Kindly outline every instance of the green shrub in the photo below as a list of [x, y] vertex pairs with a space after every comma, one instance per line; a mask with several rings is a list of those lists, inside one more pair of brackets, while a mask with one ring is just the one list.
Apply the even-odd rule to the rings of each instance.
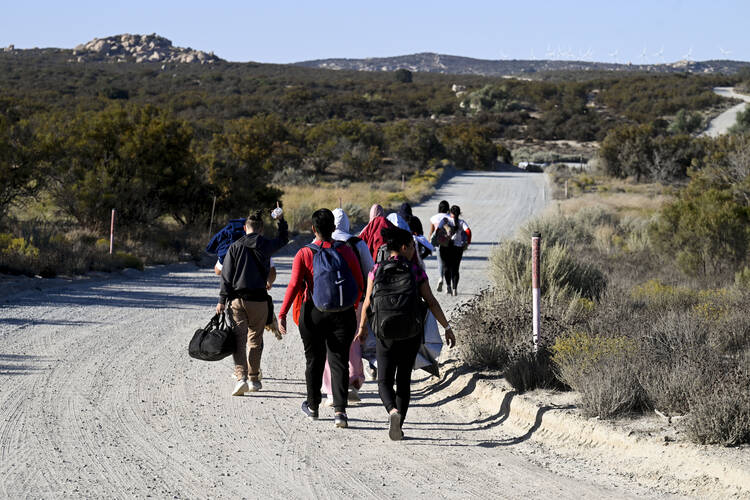
[[136, 256], [127, 252], [117, 251], [114, 255], [116, 260], [121, 267], [126, 268], [134, 268], [142, 271], [144, 269], [144, 265], [142, 261]]
[[689, 307], [697, 303], [697, 293], [692, 289], [685, 287], [666, 285], [656, 279], [652, 279], [644, 283], [633, 288], [631, 292], [631, 297], [636, 300], [644, 302], [648, 306], [661, 309], [667, 308], [684, 307]]
[[25, 240], [23, 237], [15, 237], [14, 235], [6, 233], [0, 233], [0, 254], [7, 257], [36, 258], [39, 254], [39, 249]]

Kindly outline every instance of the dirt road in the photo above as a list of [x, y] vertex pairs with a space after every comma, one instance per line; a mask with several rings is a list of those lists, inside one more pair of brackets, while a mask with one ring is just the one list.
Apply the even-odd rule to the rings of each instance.
[[738, 112], [744, 110], [750, 100], [750, 96], [736, 93], [732, 87], [718, 87], [714, 89], [715, 93], [723, 97], [730, 97], [744, 100], [745, 102], [736, 105], [721, 114], [711, 121], [708, 128], [701, 135], [715, 137], [727, 133], [730, 127], [736, 124]]
[[[101, 497], [334, 498], [509, 498], [528, 497], [589, 498], [663, 495], [640, 484], [630, 475], [614, 472], [594, 461], [564, 459], [528, 438], [533, 431], [519, 433], [504, 427], [504, 412], [483, 413], [470, 396], [473, 386], [456, 383], [455, 373], [449, 371], [439, 380], [417, 375], [413, 402], [404, 431], [409, 439], [396, 443], [387, 439], [385, 416], [374, 382], [365, 383], [361, 403], [349, 408], [350, 429], [334, 429], [332, 409], [322, 409], [321, 421], [308, 422], [298, 409], [304, 396], [303, 351], [296, 327], [282, 342], [266, 336], [263, 391], [249, 397], [231, 397], [230, 359], [215, 363], [192, 361], [185, 350], [193, 329], [206, 323], [216, 302], [218, 283], [211, 271], [184, 264], [106, 280], [95, 280], [0, 297], [0, 497]], [[543, 174], [507, 173], [470, 173], [452, 178], [426, 205], [415, 210], [425, 222], [442, 198], [461, 205], [475, 233], [474, 244], [466, 255], [459, 298], [438, 297], [447, 310], [487, 283], [485, 264], [492, 242], [513, 232], [519, 223], [545, 206]], [[291, 255], [276, 257], [280, 284], [272, 290], [278, 306], [290, 273]], [[430, 260], [430, 277], [435, 278], [434, 261]]]

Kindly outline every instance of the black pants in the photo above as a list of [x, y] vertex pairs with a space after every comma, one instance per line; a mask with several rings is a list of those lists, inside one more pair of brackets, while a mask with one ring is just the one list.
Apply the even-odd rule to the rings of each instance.
[[[402, 425], [406, 416], [410, 400], [410, 393], [411, 374], [417, 353], [422, 342], [422, 335], [418, 335], [409, 339], [401, 340], [385, 340], [378, 338], [376, 345], [376, 352], [378, 367], [378, 378], [379, 394], [387, 412], [395, 408], [400, 412]], [[394, 377], [396, 382], [396, 389], [394, 392]]]
[[450, 289], [455, 289], [459, 281], [459, 270], [462, 257], [464, 251], [463, 247], [456, 246], [451, 243], [449, 246], [440, 247], [439, 253], [442, 261], [446, 285]]
[[356, 333], [356, 317], [354, 308], [339, 312], [323, 312], [317, 309], [311, 301], [303, 304], [300, 315], [299, 328], [304, 348], [306, 363], [305, 375], [307, 390], [307, 400], [310, 408], [316, 411], [321, 401], [321, 387], [326, 358], [328, 358], [331, 374], [331, 388], [335, 411], [342, 412], [346, 410], [348, 398], [349, 372], [349, 349]]

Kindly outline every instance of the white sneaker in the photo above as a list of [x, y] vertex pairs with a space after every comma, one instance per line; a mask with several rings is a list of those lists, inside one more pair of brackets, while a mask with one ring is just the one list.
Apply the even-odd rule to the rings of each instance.
[[366, 376], [366, 380], [373, 381], [377, 380], [377, 368], [369, 363], [369, 362], [365, 360], [364, 363], [364, 371]]
[[250, 389], [248, 385], [247, 380], [243, 379], [239, 381], [236, 384], [232, 393], [232, 396], [240, 396], [244, 395], [244, 393], [248, 392]]
[[334, 404], [332, 396], [329, 394], [326, 398], [324, 402], [323, 401], [324, 406], [333, 407]]
[[349, 388], [348, 397], [348, 401], [351, 402], [360, 402], [361, 400], [360, 395], [359, 397], [358, 389], [352, 386]]
[[256, 380], [254, 381], [250, 381], [250, 386], [249, 384], [248, 392], [257, 392], [261, 390], [262, 388], [262, 384], [260, 380]]

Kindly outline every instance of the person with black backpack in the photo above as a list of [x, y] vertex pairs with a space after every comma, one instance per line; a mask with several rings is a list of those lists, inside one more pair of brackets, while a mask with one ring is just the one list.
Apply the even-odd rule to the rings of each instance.
[[[376, 265], [368, 276], [368, 281], [363, 308], [368, 313], [360, 319], [357, 337], [361, 340], [367, 337], [367, 317], [377, 337], [377, 354], [379, 395], [388, 414], [390, 440], [399, 440], [403, 438], [402, 428], [410, 402], [411, 373], [423, 336], [423, 319], [428, 307], [445, 331], [446, 344], [451, 348], [455, 346], [456, 340], [451, 328], [440, 306], [431, 291], [426, 273], [412, 261], [416, 250], [413, 237], [408, 231], [398, 228], [383, 228], [382, 233], [390, 253], [389, 259]], [[394, 378], [397, 387], [394, 392]]]
[[261, 391], [260, 366], [263, 348], [263, 334], [270, 313], [267, 288], [271, 266], [270, 256], [288, 243], [288, 226], [282, 215], [278, 214], [278, 236], [274, 239], [267, 239], [262, 234], [264, 225], [262, 212], [250, 212], [244, 226], [246, 235], [234, 242], [226, 253], [221, 273], [221, 284], [219, 302], [216, 307], [216, 312], [221, 313], [229, 305], [236, 343], [233, 355], [237, 382], [232, 395], [240, 396], [247, 392]]
[[306, 360], [305, 377], [308, 397], [302, 404], [302, 411], [309, 419], [318, 420], [321, 400], [321, 387], [326, 355], [330, 365], [335, 427], [345, 428], [349, 425], [346, 411], [348, 396], [348, 372], [349, 350], [357, 328], [355, 310], [361, 297], [364, 284], [359, 263], [352, 249], [343, 242], [333, 241], [332, 236], [335, 226], [333, 213], [327, 209], [319, 209], [312, 214], [312, 229], [315, 234], [315, 240], [301, 249], [293, 260], [292, 273], [278, 317], [281, 333], [286, 334], [286, 316], [293, 302], [301, 301], [299, 309], [295, 306], [295, 319], [298, 323]]

